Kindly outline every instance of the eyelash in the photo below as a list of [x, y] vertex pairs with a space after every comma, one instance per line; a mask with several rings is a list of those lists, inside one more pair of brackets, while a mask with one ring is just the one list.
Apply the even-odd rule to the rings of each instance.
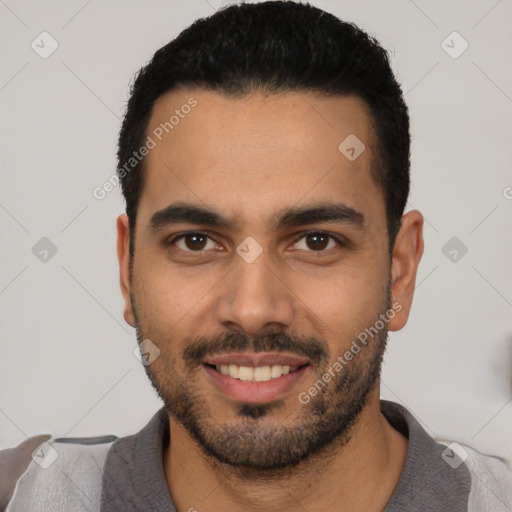
[[[329, 232], [320, 230], [313, 230], [302, 233], [301, 235], [293, 245], [297, 244], [301, 240], [306, 237], [310, 235], [317, 235], [326, 236], [335, 241], [339, 247], [346, 247], [348, 244], [348, 242], [344, 241], [337, 236]], [[172, 238], [167, 240], [166, 243], [167, 246], [172, 246], [178, 241], [183, 239], [191, 235], [199, 235], [212, 239], [208, 234], [200, 231], [189, 231], [175, 236]], [[201, 254], [207, 252], [203, 250], [194, 251], [192, 250], [182, 250], [183, 251], [192, 254]], [[317, 254], [327, 253], [331, 249], [325, 249], [316, 251], [312, 250], [306, 251], [312, 253], [319, 253]]]

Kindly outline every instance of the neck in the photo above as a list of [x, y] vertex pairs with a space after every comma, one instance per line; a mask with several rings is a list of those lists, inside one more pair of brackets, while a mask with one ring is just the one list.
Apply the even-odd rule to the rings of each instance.
[[208, 459], [186, 430], [171, 417], [170, 422], [170, 443], [164, 454], [164, 466], [167, 482], [176, 507], [181, 512], [189, 511], [210, 512], [226, 509], [236, 512], [243, 512], [279, 510], [284, 512], [297, 510], [298, 504], [306, 510], [315, 510], [352, 512], [358, 510], [383, 511], [399, 480], [407, 452], [407, 439], [391, 427], [380, 411], [378, 388], [360, 415], [350, 434], [348, 443], [341, 440], [330, 445], [324, 452], [312, 457], [295, 467], [269, 472], [245, 471]]

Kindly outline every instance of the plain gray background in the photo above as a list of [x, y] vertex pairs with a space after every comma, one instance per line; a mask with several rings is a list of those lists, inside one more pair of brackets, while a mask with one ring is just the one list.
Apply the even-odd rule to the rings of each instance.
[[[198, 17], [211, 14], [223, 3], [214, 0], [164, 1], [28, 1], [0, 0], [1, 74], [0, 82], [1, 158], [0, 225], [2, 245], [0, 256], [0, 448], [12, 446], [35, 434], [46, 432], [59, 436], [126, 435], [138, 431], [161, 405], [132, 350], [136, 347], [135, 331], [124, 323], [115, 249], [115, 219], [124, 207], [118, 188], [100, 202], [91, 193], [114, 173], [117, 136], [132, 76], [162, 46]], [[511, 53], [511, 1], [327, 1], [310, 2], [357, 24], [378, 38], [391, 53], [393, 66], [404, 88], [412, 120], [412, 192], [409, 208], [418, 208], [425, 216], [426, 250], [420, 267], [413, 311], [407, 328], [391, 335], [383, 373], [382, 397], [405, 404], [433, 435], [465, 442], [485, 452], [512, 456], [510, 429], [512, 422], [512, 298]], [[31, 46], [48, 52], [52, 44], [45, 31], [59, 44], [55, 52], [44, 59]], [[48, 244], [47, 237], [58, 251], [41, 260]]]

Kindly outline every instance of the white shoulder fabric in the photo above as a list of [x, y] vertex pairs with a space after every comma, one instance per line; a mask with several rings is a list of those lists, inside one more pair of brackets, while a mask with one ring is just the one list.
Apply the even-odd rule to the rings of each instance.
[[471, 474], [471, 489], [469, 497], [468, 512], [479, 512], [483, 510], [487, 512], [510, 512], [512, 509], [512, 466], [511, 462], [501, 458], [484, 455], [468, 446], [462, 445], [469, 455], [465, 462]]
[[62, 511], [85, 512], [100, 511], [101, 483], [102, 471], [106, 456], [112, 442], [90, 445], [56, 442], [53, 438], [41, 444], [33, 454], [32, 460], [27, 469], [17, 482], [13, 496], [4, 512], [51, 512]]
[[512, 512], [512, 462], [504, 458], [483, 454], [465, 444], [437, 439], [440, 443], [445, 445], [459, 456], [460, 462], [464, 463], [469, 471], [471, 478], [471, 484], [468, 505], [468, 512]]

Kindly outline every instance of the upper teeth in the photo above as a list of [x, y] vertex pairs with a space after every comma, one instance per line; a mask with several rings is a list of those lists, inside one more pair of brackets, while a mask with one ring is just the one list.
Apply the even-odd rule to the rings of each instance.
[[285, 375], [296, 370], [299, 366], [279, 365], [253, 367], [241, 366], [234, 364], [229, 365], [216, 365], [216, 370], [221, 372], [223, 374], [244, 381], [262, 382]]

